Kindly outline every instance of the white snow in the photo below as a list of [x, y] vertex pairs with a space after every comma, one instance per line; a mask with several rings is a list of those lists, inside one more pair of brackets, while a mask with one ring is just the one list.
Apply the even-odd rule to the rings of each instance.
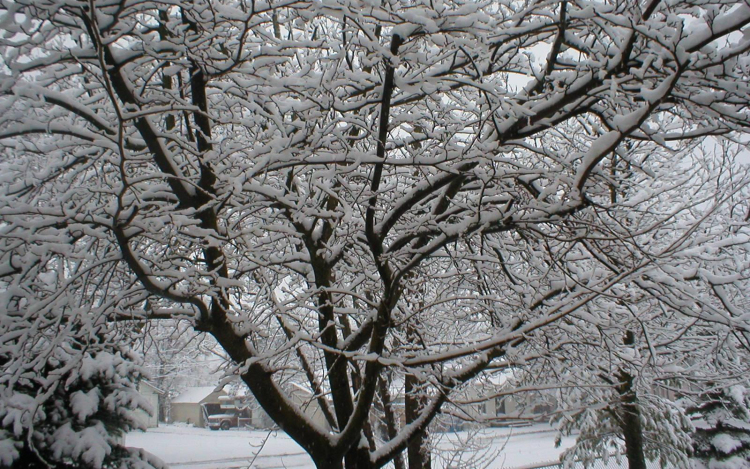
[[575, 441], [574, 437], [563, 438], [560, 447], [555, 447], [555, 441], [556, 432], [546, 425], [535, 425], [530, 427], [517, 428], [487, 429], [471, 435], [465, 432], [438, 434], [433, 436], [443, 436], [437, 446], [448, 454], [455, 451], [462, 446], [461, 441], [467, 441], [469, 445], [461, 454], [461, 463], [456, 466], [457, 460], [454, 456], [452, 466], [461, 467], [482, 467], [481, 460], [486, 459], [485, 463], [491, 461], [486, 469], [511, 469], [548, 462], [552, 464], [559, 462], [559, 456], [564, 450], [573, 445]]
[[[125, 446], [142, 448], [160, 458], [174, 469], [197, 469], [251, 467], [258, 469], [289, 468], [313, 469], [314, 465], [302, 448], [282, 432], [234, 430], [226, 431], [214, 431], [186, 426], [164, 425], [144, 432], [131, 432], [126, 435]], [[557, 462], [561, 452], [574, 443], [574, 438], [564, 438], [559, 449], [554, 446], [555, 433], [548, 425], [536, 425], [519, 429], [487, 429], [471, 434], [466, 432], [434, 434], [439, 455], [435, 460], [435, 467], [439, 469], [448, 461], [467, 461], [485, 458], [492, 462], [487, 469], [509, 469], [544, 462]]]
[[99, 408], [99, 400], [98, 389], [95, 388], [90, 390], [89, 392], [77, 391], [72, 394], [70, 399], [72, 411], [77, 417], [79, 422], [83, 422], [90, 416], [95, 414]]
[[175, 469], [200, 469], [242, 467], [248, 467], [251, 460], [255, 457], [252, 468], [267, 469], [281, 467], [299, 467], [309, 469], [314, 467], [311, 460], [297, 444], [282, 432], [254, 431], [237, 430], [233, 431], [212, 431], [208, 429], [171, 425], [163, 425], [144, 432], [131, 432], [126, 435], [125, 446], [142, 448], [158, 457]]
[[735, 438], [727, 434], [720, 434], [713, 437], [711, 441], [713, 445], [722, 453], [729, 454], [737, 448], [741, 446], [742, 442]]

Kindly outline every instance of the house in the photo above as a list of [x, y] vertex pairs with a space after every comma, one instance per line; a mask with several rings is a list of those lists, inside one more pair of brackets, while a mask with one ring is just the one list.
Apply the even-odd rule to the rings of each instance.
[[309, 388], [295, 383], [290, 383], [289, 396], [294, 403], [301, 408], [305, 415], [309, 417], [314, 423], [323, 428], [330, 429], [330, 427], [318, 402], [314, 395]]
[[200, 427], [204, 427], [206, 423], [204, 412], [204, 407], [211, 414], [220, 412], [221, 404], [220, 397], [228, 395], [222, 387], [210, 386], [204, 386], [200, 387], [190, 387], [186, 389], [171, 402], [171, 421], [188, 423]]
[[249, 421], [248, 425], [254, 428], [261, 429], [273, 428], [275, 424], [271, 418], [264, 412], [245, 384], [238, 380], [232, 380], [223, 388], [227, 391], [227, 396], [220, 396], [221, 408], [222, 412], [241, 410], [245, 411], [248, 415]]
[[455, 407], [452, 411], [438, 419], [441, 430], [455, 431], [474, 426], [525, 426], [537, 421], [545, 420], [550, 413], [554, 412], [557, 406], [551, 395], [538, 392], [521, 392], [516, 389], [516, 384], [512, 369], [493, 373], [485, 373], [455, 394], [452, 401]]
[[151, 413], [148, 413], [140, 408], [135, 411], [137, 421], [138, 420], [145, 428], [154, 428], [158, 426], [158, 412], [160, 400], [165, 392], [159, 389], [147, 380], [140, 380], [137, 385], [137, 389], [139, 393], [148, 403], [150, 407]]
[[[227, 395], [219, 398], [223, 411], [237, 409], [246, 410], [250, 415], [250, 426], [260, 429], [273, 428], [275, 424], [262, 408], [245, 384], [238, 379], [234, 379], [226, 385]], [[308, 388], [295, 382], [287, 382], [285, 388], [291, 401], [296, 405], [316, 424], [323, 428], [330, 429], [318, 402]], [[207, 412], [211, 415], [215, 412]]]

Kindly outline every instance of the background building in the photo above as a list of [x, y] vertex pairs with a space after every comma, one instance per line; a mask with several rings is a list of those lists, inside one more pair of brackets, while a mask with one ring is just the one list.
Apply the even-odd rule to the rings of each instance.
[[209, 413], [219, 413], [221, 405], [220, 397], [228, 395], [222, 387], [210, 386], [203, 386], [199, 387], [191, 387], [187, 388], [171, 402], [171, 422], [182, 422], [192, 424], [199, 427], [204, 427], [206, 422], [202, 405], [209, 409]]

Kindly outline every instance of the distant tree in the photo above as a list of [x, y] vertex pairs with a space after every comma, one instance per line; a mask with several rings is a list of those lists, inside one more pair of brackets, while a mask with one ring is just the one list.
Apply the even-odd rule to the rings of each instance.
[[[747, 259], [746, 243], [742, 240], [740, 249], [726, 249], [724, 234], [718, 237], [723, 241], [712, 249], [701, 249], [701, 256], [676, 257], [673, 266], [661, 265], [660, 272], [691, 273], [688, 283], [692, 285], [682, 297], [661, 294], [666, 290], [649, 291], [648, 287], [631, 291], [628, 303], [619, 298], [603, 298], [571, 317], [586, 314], [589, 320], [575, 324], [563, 320], [568, 343], [548, 359], [547, 375], [534, 364], [527, 373], [542, 376], [532, 381], [560, 388], [556, 393], [560, 406], [558, 418], [564, 433], [579, 432], [577, 444], [566, 453], [566, 459], [589, 461], [615, 453], [626, 453], [630, 469], [645, 468], [648, 460], [685, 468], [692, 449], [691, 422], [679, 402], [699, 395], [707, 382], [722, 383], [723, 387], [735, 383], [738, 377], [747, 375], [750, 361], [750, 344], [747, 333], [738, 332], [713, 321], [690, 316], [679, 303], [694, 305], [711, 298], [747, 307], [747, 300], [739, 298], [743, 284], [734, 280], [742, 278]], [[701, 234], [703, 243], [711, 235], [734, 230], [726, 217], [719, 215]], [[551, 329], [546, 334], [546, 341], [561, 336]], [[698, 276], [705, 276], [707, 283], [702, 285], [696, 281]], [[640, 287], [646, 286], [653, 279], [649, 273], [645, 286], [639, 278]], [[712, 275], [725, 271], [724, 281]], [[613, 300], [618, 304], [605, 305]], [[697, 246], [687, 247], [688, 252]]]
[[[268, 415], [309, 453], [318, 468], [373, 469], [404, 458], [410, 469], [430, 467], [427, 429], [453, 392], [491, 367], [513, 366], [552, 357], [575, 339], [564, 332], [599, 328], [606, 315], [592, 316], [591, 309], [638, 301], [640, 295], [662, 297], [672, 313], [741, 334], [750, 331], [747, 317], [736, 307], [746, 291], [747, 263], [728, 273], [709, 261], [694, 272], [678, 265], [717, 249], [738, 250], [747, 240], [747, 175], [707, 161], [684, 160], [702, 140], [735, 142], [748, 127], [750, 6], [721, 0], [696, 2], [628, 1], [581, 2], [336, 0], [323, 2], [220, 0], [2, 0], [0, 103], [0, 273], [6, 316], [58, 318], [72, 310], [81, 322], [129, 323], [180, 318], [216, 339]], [[290, 380], [309, 389], [331, 428], [322, 428], [302, 413], [284, 389]], [[406, 425], [400, 426], [389, 393], [392, 382], [404, 382]], [[720, 232], [711, 231], [715, 213], [729, 214]], [[10, 352], [8, 366], [23, 366], [29, 356]], [[716, 285], [730, 285], [732, 294], [702, 295]], [[385, 433], [372, 429], [376, 420], [389, 422]], [[2, 329], [3, 340], [26, 329]], [[76, 341], [66, 332], [58, 341]]]
[[158, 418], [162, 421], [170, 421], [171, 399], [175, 397], [187, 387], [192, 386], [214, 385], [223, 377], [222, 372], [227, 360], [217, 349], [217, 345], [212, 337], [202, 333], [196, 334], [191, 325], [185, 321], [155, 321], [138, 330], [143, 333], [133, 347], [142, 353], [143, 367], [147, 372], [151, 383], [164, 393], [159, 400]]

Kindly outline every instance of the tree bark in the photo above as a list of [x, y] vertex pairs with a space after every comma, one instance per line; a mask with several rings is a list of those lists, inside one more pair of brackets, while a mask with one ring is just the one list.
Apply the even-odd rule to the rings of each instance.
[[643, 429], [641, 423], [640, 414], [640, 410], [636, 393], [632, 390], [633, 378], [630, 374], [621, 371], [620, 376], [622, 383], [620, 389], [627, 392], [621, 394], [622, 405], [619, 413], [626, 449], [626, 453], [629, 465], [629, 469], [646, 469], [646, 463], [644, 449]]
[[317, 469], [344, 469], [343, 459], [338, 460], [332, 459], [324, 459], [319, 461], [315, 461], [315, 465]]
[[[383, 406], [384, 418], [386, 426], [387, 436], [390, 441], [398, 436], [398, 428], [397, 417], [394, 412], [391, 401], [390, 394], [388, 387], [388, 383], [384, 377], [379, 383], [379, 392]], [[395, 469], [406, 469], [402, 454], [400, 453], [395, 455], [393, 461]]]
[[[627, 456], [629, 465], [629, 469], [646, 469], [646, 463], [644, 449], [643, 429], [641, 424], [640, 413], [637, 395], [634, 389], [634, 377], [629, 373], [621, 369], [618, 376], [619, 382], [617, 389], [620, 396], [621, 405], [618, 414], [625, 442]], [[623, 341], [625, 346], [633, 346], [635, 343], [635, 335], [632, 331], [628, 330]]]
[[[428, 444], [429, 440], [427, 429], [417, 434], [409, 441], [407, 448], [408, 464], [408, 469], [431, 469], [431, 457]], [[413, 394], [418, 387], [418, 382], [412, 374], [405, 377], [405, 415], [407, 425], [417, 419], [420, 415], [421, 399]]]
[[[429, 436], [426, 427], [423, 432], [416, 433], [407, 445], [408, 469], [431, 469], [431, 457], [429, 447]], [[421, 410], [424, 404], [424, 398], [418, 394], [420, 383], [418, 379], [412, 374], [405, 375], [405, 417], [407, 425], [413, 422], [419, 418]], [[415, 344], [418, 338], [413, 324], [407, 324], [407, 340]]]

